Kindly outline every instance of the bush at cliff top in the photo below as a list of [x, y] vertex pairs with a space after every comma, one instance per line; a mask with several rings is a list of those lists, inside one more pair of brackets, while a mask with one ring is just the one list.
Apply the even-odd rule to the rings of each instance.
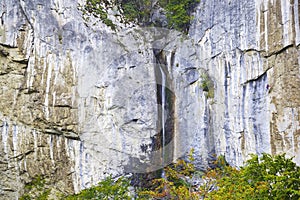
[[[141, 25], [153, 25], [157, 26], [159, 24], [154, 24], [151, 21], [151, 16], [154, 10], [158, 8], [153, 5], [153, 0], [116, 0], [111, 2], [104, 0], [87, 0], [82, 10], [84, 15], [91, 14], [101, 19], [102, 21], [113, 29], [115, 29], [115, 25], [113, 23], [108, 17], [106, 8], [111, 7], [117, 6], [123, 14], [125, 18], [129, 21], [137, 22]], [[180, 31], [187, 32], [189, 27], [190, 22], [192, 18], [191, 14], [200, 0], [158, 0], [157, 5], [164, 9], [168, 22], [168, 27]]]

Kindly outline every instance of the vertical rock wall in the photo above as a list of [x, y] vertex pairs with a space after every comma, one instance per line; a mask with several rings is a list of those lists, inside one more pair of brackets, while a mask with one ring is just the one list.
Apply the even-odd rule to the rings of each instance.
[[[135, 171], [145, 172], [149, 166], [149, 153], [151, 149], [153, 137], [157, 134], [157, 120], [156, 85], [153, 60], [154, 56], [151, 44], [145, 37], [143, 31], [124, 29], [116, 33], [102, 23], [90, 24], [84, 21], [78, 7], [81, 2], [55, 0], [51, 1], [18, 0], [14, 1], [0, 1], [0, 14], [1, 18], [0, 35], [1, 64], [0, 73], [0, 87], [1, 101], [0, 105], [1, 133], [1, 152], [0, 191], [1, 199], [17, 199], [24, 191], [23, 187], [38, 176], [42, 176], [53, 189], [50, 194], [77, 192], [96, 183], [110, 174], [114, 176]], [[146, 167], [141, 164], [146, 163]]]
[[[31, 182], [34, 177], [41, 176], [46, 179], [48, 183], [55, 185], [54, 190], [69, 193], [74, 191], [74, 182], [77, 178], [74, 174], [76, 165], [74, 158], [77, 157], [78, 135], [77, 86], [77, 79], [70, 55], [70, 52], [63, 48], [58, 36], [58, 22], [54, 15], [54, 4], [41, 3], [18, 1], [1, 1], [0, 5], [1, 21], [0, 31], [1, 67], [0, 87], [1, 91], [1, 151], [0, 194], [2, 199], [17, 199], [24, 191], [24, 184]], [[46, 16], [47, 12], [51, 13]]]
[[[2, 0], [0, 4], [0, 142], [0, 199], [16, 199], [24, 192], [22, 188], [37, 175], [42, 175], [53, 188], [53, 194], [58, 190], [63, 193], [72, 193], [95, 184], [109, 174], [118, 175], [123, 173], [152, 171], [160, 168], [161, 157], [161, 149], [155, 147], [159, 138], [160, 126], [158, 114], [160, 107], [157, 97], [157, 82], [155, 75], [154, 51], [160, 50], [169, 87], [168, 91], [170, 96], [174, 120], [167, 121], [174, 131], [168, 141], [165, 152], [173, 154], [173, 159], [183, 156], [191, 148], [195, 149], [196, 164], [201, 168], [207, 166], [213, 154], [224, 154], [232, 165], [242, 165], [251, 153], [286, 153], [300, 163], [300, 123], [299, 112], [300, 108], [299, 25], [299, 2], [294, 0], [252, 0], [248, 1], [232, 0], [202, 0], [197, 9], [188, 36], [183, 35], [175, 31], [124, 26], [121, 23], [115, 32], [103, 24], [84, 21], [78, 7], [83, 1], [61, 0], [42, 1], [28, 0]], [[111, 8], [109, 17], [115, 21], [114, 10]]]
[[[197, 66], [206, 69], [214, 81], [215, 96], [209, 105], [209, 116], [205, 115], [203, 119], [209, 117], [210, 136], [202, 139], [214, 138], [214, 146], [216, 154], [224, 154], [231, 164], [240, 165], [247, 159], [250, 153], [260, 153], [265, 152], [274, 154], [279, 153], [285, 153], [289, 156], [295, 156], [294, 160], [298, 163], [300, 162], [299, 137], [299, 94], [300, 90], [299, 55], [299, 1], [282, 1], [278, 0], [262, 1], [209, 1], [203, 0], [198, 8], [190, 34], [197, 47], [196, 56], [199, 60]], [[213, 144], [206, 142], [205, 144]]]

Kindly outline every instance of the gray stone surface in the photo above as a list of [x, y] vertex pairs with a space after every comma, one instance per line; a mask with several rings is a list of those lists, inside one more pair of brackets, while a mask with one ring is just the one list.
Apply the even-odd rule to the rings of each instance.
[[[172, 97], [168, 105], [174, 109], [174, 120], [165, 122], [175, 131], [170, 135], [165, 151], [175, 160], [194, 147], [197, 167], [204, 168], [213, 154], [224, 154], [231, 165], [242, 165], [252, 152], [259, 154], [264, 152], [276, 154], [285, 152], [289, 156], [295, 156], [294, 160], [299, 164], [300, 129], [299, 110], [300, 112], [299, 21], [298, 1], [276, 0], [252, 0], [248, 1], [232, 0], [202, 0], [197, 9], [188, 35], [183, 35], [175, 31], [156, 28], [140, 28], [132, 24], [126, 25], [120, 23], [114, 15], [109, 16], [119, 26], [115, 32], [101, 22], [95, 23], [96, 19], [86, 22], [76, 7], [84, 1], [62, 0], [41, 1], [29, 0], [2, 0], [0, 4], [0, 142], [0, 199], [16, 199], [24, 192], [23, 186], [38, 175], [44, 176], [53, 189], [65, 193], [77, 192], [96, 183], [109, 174], [117, 175], [125, 173], [150, 171], [160, 168], [161, 161], [159, 112], [161, 108], [157, 98], [157, 84], [162, 84], [156, 74], [158, 58], [167, 76], [168, 88]], [[206, 73], [213, 82], [214, 97], [209, 97], [209, 91], [205, 91], [202, 85], [206, 78], [202, 75]]]

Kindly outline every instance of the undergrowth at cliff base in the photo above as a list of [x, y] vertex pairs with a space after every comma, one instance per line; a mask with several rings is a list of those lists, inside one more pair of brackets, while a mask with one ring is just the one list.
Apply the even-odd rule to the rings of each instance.
[[[154, 179], [148, 188], [134, 188], [130, 186], [130, 179], [123, 177], [114, 179], [110, 176], [97, 185], [87, 189], [83, 190], [78, 194], [63, 197], [62, 199], [72, 200], [91, 199], [107, 200], [114, 199], [120, 200], [139, 199], [143, 200], [150, 199], [160, 199], [197, 200], [201, 199], [216, 200], [222, 200], [226, 199], [235, 200], [271, 200], [275, 199], [286, 200], [300, 200], [300, 168], [292, 160], [292, 158], [286, 158], [285, 154], [272, 156], [268, 154], [262, 154], [262, 156], [252, 155], [250, 159], [245, 163], [245, 166], [239, 169], [228, 165], [224, 156], [218, 157], [214, 163], [215, 167], [204, 172], [197, 171], [193, 163], [194, 159], [192, 150], [188, 157], [187, 161], [181, 159], [174, 163], [164, 168], [165, 172], [166, 178], [158, 178]], [[39, 181], [33, 181], [28, 188], [31, 190], [35, 187], [41, 188], [41, 180], [37, 179]], [[23, 199], [29, 199], [30, 196], [25, 194]], [[194, 182], [195, 177], [199, 177], [197, 183]], [[41, 199], [47, 199], [46, 195], [41, 196]]]
[[109, 176], [104, 180], [97, 185], [87, 189], [83, 190], [78, 194], [67, 196], [62, 199], [69, 200], [81, 200], [86, 199], [86, 200], [90, 199], [109, 200], [131, 200], [133, 196], [129, 189], [130, 185], [130, 183], [128, 179], [124, 177], [121, 177], [116, 180]]
[[39, 175], [33, 178], [32, 181], [26, 184], [25, 185], [24, 190], [25, 188], [25, 194], [20, 197], [19, 200], [30, 200], [34, 199], [39, 200], [46, 200], [50, 197], [49, 196], [51, 190], [50, 189], [46, 187], [46, 182], [45, 178]]

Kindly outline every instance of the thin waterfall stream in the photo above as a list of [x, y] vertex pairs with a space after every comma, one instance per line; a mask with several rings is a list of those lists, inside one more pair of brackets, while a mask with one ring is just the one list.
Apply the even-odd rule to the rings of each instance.
[[174, 121], [174, 109], [175, 95], [172, 89], [172, 80], [168, 71], [168, 64], [164, 51], [158, 49], [154, 49], [155, 70], [155, 74], [157, 91], [157, 117], [157, 133], [154, 138], [153, 143], [155, 144], [153, 150], [159, 153], [158, 156], [159, 160], [159, 167], [161, 170], [160, 178], [167, 179], [164, 169], [165, 166], [173, 162], [174, 140], [174, 129], [175, 125]]
[[165, 178], [165, 173], [164, 169], [165, 161], [165, 136], [166, 138], [165, 131], [165, 113], [166, 95], [166, 90], [165, 92], [166, 84], [166, 76], [162, 68], [161, 64], [159, 64], [159, 68], [161, 73], [161, 124], [162, 142], [162, 174], [162, 178]]

